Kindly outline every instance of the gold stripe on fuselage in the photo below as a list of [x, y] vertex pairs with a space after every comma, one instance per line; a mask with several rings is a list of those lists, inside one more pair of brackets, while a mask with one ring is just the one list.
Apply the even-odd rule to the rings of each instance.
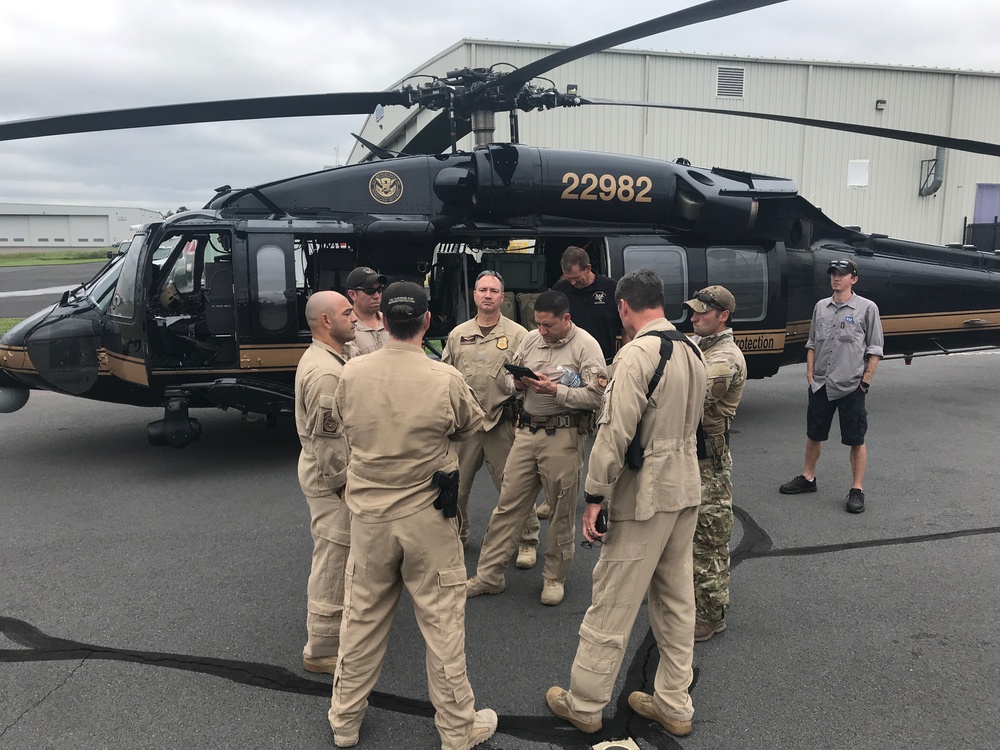
[[3, 369], [12, 373], [29, 374], [37, 373], [37, 370], [31, 361], [26, 348], [22, 346], [11, 346], [5, 345], [0, 347], [0, 365]]
[[301, 357], [310, 344], [306, 343], [291, 344], [255, 345], [240, 347], [239, 356], [240, 369], [253, 369], [258, 370], [262, 368], [295, 369]]
[[784, 330], [778, 329], [769, 329], [765, 330], [744, 330], [734, 331], [734, 341], [745, 355], [780, 354], [784, 349], [786, 334]]
[[[1000, 328], [1000, 310], [970, 310], [946, 312], [906, 314], [900, 315], [882, 315], [881, 319], [884, 335], [888, 337], [937, 333], [954, 333], [981, 330], [994, 330]], [[810, 321], [794, 321], [787, 324], [786, 342], [791, 343], [807, 340]]]
[[148, 379], [145, 361], [139, 358], [129, 356], [122, 354], [102, 349], [98, 351], [99, 374], [115, 376], [124, 381], [134, 383], [148, 387]]

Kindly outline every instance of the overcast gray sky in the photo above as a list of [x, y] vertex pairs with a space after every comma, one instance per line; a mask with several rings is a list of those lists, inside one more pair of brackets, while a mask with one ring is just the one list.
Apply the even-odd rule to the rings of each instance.
[[[0, 4], [0, 122], [59, 114], [217, 99], [383, 89], [463, 37], [571, 45], [694, 4], [688, 1], [505, 0], [491, 5], [449, 0], [359, 2], [355, 0], [90, 0], [81, 4], [61, 0], [30, 0]], [[364, 118], [351, 116], [178, 126], [0, 142], [0, 202], [132, 205], [163, 211], [204, 205], [218, 185], [248, 186], [344, 161]], [[1000, 71], [999, 3], [976, 0], [790, 0], [770, 7], [641, 40], [630, 48], [774, 58], [827, 60]]]

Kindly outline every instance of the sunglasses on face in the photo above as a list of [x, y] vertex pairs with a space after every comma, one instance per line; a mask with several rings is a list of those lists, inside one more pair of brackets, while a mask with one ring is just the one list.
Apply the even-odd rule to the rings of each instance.
[[361, 291], [370, 296], [374, 296], [376, 294], [381, 294], [384, 288], [382, 285], [377, 287], [366, 288], [364, 287], [357, 287], [356, 290]]
[[503, 277], [497, 272], [493, 270], [484, 270], [477, 275], [476, 279], [477, 281], [481, 279], [486, 276], [490, 276], [494, 277], [503, 285]]

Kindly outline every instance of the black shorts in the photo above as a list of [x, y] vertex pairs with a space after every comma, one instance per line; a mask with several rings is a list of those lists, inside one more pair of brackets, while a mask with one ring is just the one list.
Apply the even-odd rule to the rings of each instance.
[[821, 442], [828, 440], [834, 412], [839, 411], [841, 442], [848, 446], [859, 446], [864, 444], [867, 427], [867, 412], [865, 406], [865, 394], [859, 389], [844, 397], [832, 401], [828, 399], [825, 385], [814, 393], [810, 387], [807, 415], [807, 437], [811, 440]]

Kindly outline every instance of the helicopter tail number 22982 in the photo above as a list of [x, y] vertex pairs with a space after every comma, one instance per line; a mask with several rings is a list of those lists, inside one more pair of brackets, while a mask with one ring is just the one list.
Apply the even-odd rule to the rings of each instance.
[[431, 335], [439, 337], [470, 316], [469, 284], [483, 268], [497, 270], [506, 281], [506, 313], [531, 328], [534, 297], [560, 278], [559, 256], [569, 244], [586, 248], [596, 272], [616, 277], [641, 267], [654, 269], [664, 281], [667, 317], [683, 328], [690, 323], [681, 302], [703, 285], [724, 284], [739, 300], [733, 326], [752, 378], [769, 376], [784, 364], [802, 361], [812, 306], [829, 291], [826, 269], [833, 258], [850, 257], [860, 268], [859, 292], [880, 305], [888, 353], [904, 356], [1000, 343], [1000, 259], [991, 254], [897, 240], [840, 227], [800, 196], [790, 180], [623, 155], [494, 144], [445, 155], [415, 155], [324, 170], [246, 189], [222, 188], [203, 210], [182, 213], [146, 227], [90, 281], [11, 329], [0, 341], [0, 411], [23, 407], [30, 389], [46, 389], [99, 400], [164, 408], [164, 417], [148, 425], [152, 444], [182, 446], [198, 438], [200, 426], [188, 413], [190, 407], [221, 407], [274, 416], [292, 410], [294, 367], [311, 338], [303, 316], [306, 299], [314, 290], [343, 288], [348, 272], [358, 265], [368, 265], [391, 278], [427, 283], [434, 319]]

